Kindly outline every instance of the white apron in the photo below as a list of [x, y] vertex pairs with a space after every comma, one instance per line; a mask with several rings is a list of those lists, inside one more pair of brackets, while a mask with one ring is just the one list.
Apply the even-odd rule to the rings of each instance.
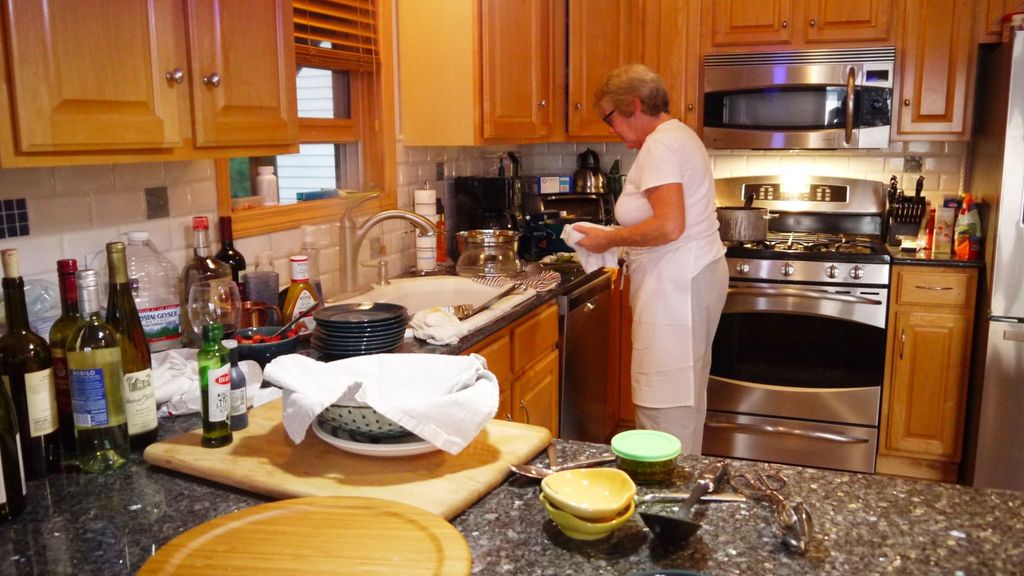
[[655, 408], [694, 405], [694, 360], [692, 350], [692, 309], [694, 296], [691, 290], [691, 279], [706, 264], [710, 253], [717, 258], [724, 249], [716, 235], [694, 242], [681, 242], [661, 247], [642, 249], [631, 248], [626, 251], [630, 281], [630, 305], [633, 313], [631, 371], [633, 402], [638, 405]]

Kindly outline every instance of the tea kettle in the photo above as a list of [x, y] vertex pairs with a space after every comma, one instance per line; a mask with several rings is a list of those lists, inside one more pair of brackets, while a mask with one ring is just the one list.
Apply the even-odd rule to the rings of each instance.
[[603, 194], [606, 190], [606, 176], [600, 168], [600, 163], [598, 155], [594, 150], [588, 148], [578, 156], [578, 168], [574, 174], [574, 191], [578, 194]]

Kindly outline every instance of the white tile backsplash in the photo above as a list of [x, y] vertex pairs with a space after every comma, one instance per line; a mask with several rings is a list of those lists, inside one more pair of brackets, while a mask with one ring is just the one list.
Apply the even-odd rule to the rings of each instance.
[[0, 170], [0, 199], [27, 197], [41, 197], [55, 194], [55, 176], [53, 168], [25, 168], [23, 169], [8, 169]]

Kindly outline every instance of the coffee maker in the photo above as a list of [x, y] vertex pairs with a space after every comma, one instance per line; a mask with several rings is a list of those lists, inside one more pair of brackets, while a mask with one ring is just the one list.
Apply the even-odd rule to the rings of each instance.
[[604, 191], [597, 193], [543, 193], [536, 178], [528, 181], [523, 198], [525, 216], [520, 243], [520, 254], [526, 260], [533, 261], [558, 252], [572, 251], [561, 238], [562, 229], [565, 225], [581, 222], [609, 225], [614, 223], [614, 196], [609, 192]]
[[517, 176], [508, 177], [504, 176], [488, 177], [456, 177], [450, 191], [446, 205], [446, 215], [449, 255], [454, 261], [458, 256], [455, 234], [461, 231], [479, 229], [504, 229], [521, 231], [523, 226], [522, 196], [523, 180]]

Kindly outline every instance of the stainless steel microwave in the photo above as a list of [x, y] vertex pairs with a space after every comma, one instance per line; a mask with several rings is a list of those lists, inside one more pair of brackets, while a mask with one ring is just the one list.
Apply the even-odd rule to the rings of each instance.
[[791, 149], [827, 149], [886, 148], [889, 144], [892, 112], [895, 47], [844, 49], [707, 55], [704, 60], [703, 139], [708, 148]]

